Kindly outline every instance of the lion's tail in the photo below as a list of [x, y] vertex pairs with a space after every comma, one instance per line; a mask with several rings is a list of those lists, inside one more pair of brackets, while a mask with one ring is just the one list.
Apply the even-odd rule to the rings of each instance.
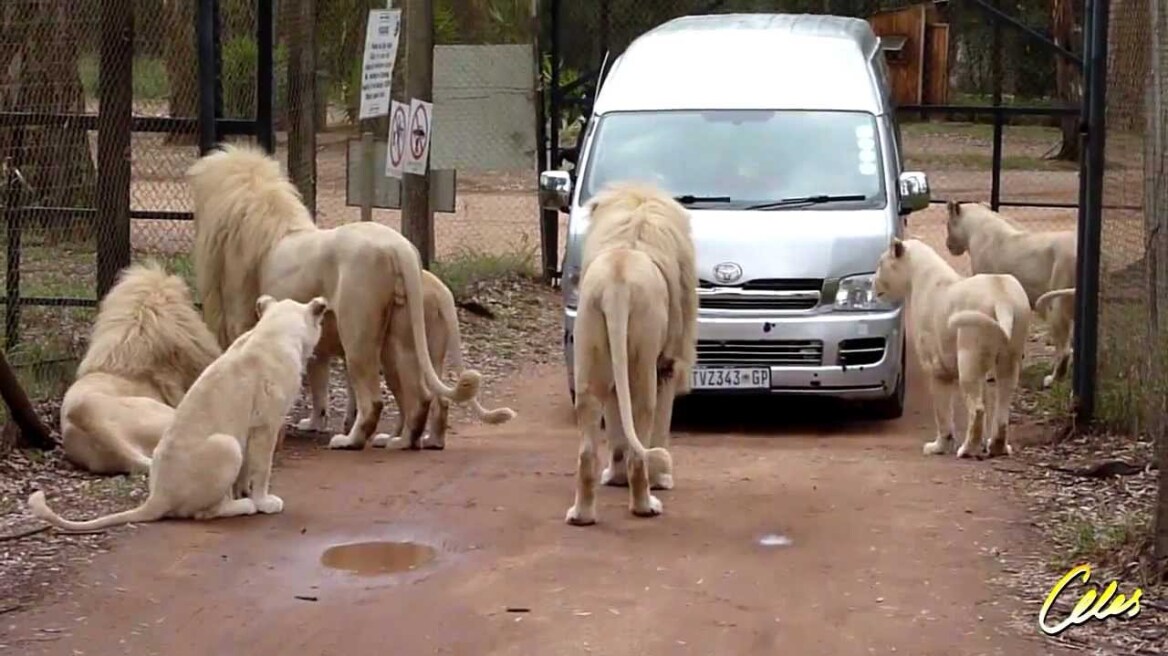
[[1013, 322], [1014, 318], [1012, 309], [1006, 303], [995, 303], [995, 317], [991, 317], [978, 311], [966, 310], [956, 312], [948, 320], [947, 325], [950, 330], [956, 330], [960, 328], [977, 327], [988, 329], [993, 338], [996, 346], [1003, 347], [1010, 342], [1012, 335]]
[[152, 494], [143, 504], [136, 508], [108, 515], [87, 521], [72, 521], [64, 519], [54, 512], [48, 505], [43, 491], [36, 491], [29, 498], [27, 502], [32, 513], [36, 516], [63, 530], [73, 532], [87, 532], [101, 530], [110, 527], [135, 522], [144, 522], [155, 521], [162, 518], [165, 512]]
[[446, 386], [436, 372], [430, 358], [424, 323], [424, 300], [421, 279], [421, 267], [416, 258], [401, 258], [401, 273], [406, 289], [406, 303], [413, 335], [416, 355], [427, 386], [432, 392], [444, 398], [459, 403], [464, 403], [476, 397], [481, 383], [481, 375], [477, 370], [469, 369], [460, 371], [458, 381], [453, 388]]
[[630, 290], [626, 283], [619, 282], [613, 284], [602, 292], [601, 307], [605, 318], [613, 371], [613, 376], [623, 431], [629, 446], [638, 457], [644, 461], [650, 458], [656, 460], [661, 458], [664, 449], [646, 449], [637, 435], [633, 421], [629, 376], [628, 337], [628, 325], [630, 317]]
[[1045, 316], [1050, 302], [1062, 297], [1073, 297], [1075, 293], [1075, 288], [1071, 287], [1048, 291], [1037, 298], [1035, 302], [1035, 311], [1041, 316]]
[[[442, 316], [447, 328], [447, 349], [453, 362], [454, 372], [459, 373], [464, 371], [461, 336], [456, 309], [452, 303], [442, 305]], [[487, 410], [480, 402], [477, 396], [471, 399], [471, 406], [477, 418], [485, 423], [495, 425], [508, 422], [516, 416], [515, 411], [508, 407], [503, 407]]]

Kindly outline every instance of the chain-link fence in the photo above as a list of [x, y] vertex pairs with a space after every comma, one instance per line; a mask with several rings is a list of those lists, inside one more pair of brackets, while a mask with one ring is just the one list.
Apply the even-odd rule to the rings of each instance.
[[[906, 168], [926, 171], [930, 179], [935, 206], [909, 217], [909, 233], [944, 251], [944, 199], [991, 202], [994, 198], [994, 104], [1003, 106], [1000, 176], [996, 191], [1001, 211], [1030, 230], [1074, 230], [1079, 190], [1078, 120], [1082, 82], [1078, 67], [1041, 40], [1051, 40], [1072, 53], [1082, 52], [1082, 4], [1063, 0], [1025, 0], [1009, 3], [969, 0], [938, 3], [909, 0], [662, 0], [654, 3], [617, 0], [586, 2], [543, 0], [545, 15], [558, 5], [559, 27], [553, 51], [544, 57], [545, 85], [552, 55], [560, 59], [559, 83], [566, 90], [558, 111], [549, 111], [549, 119], [558, 121], [558, 145], [567, 152], [578, 146], [585, 113], [590, 106], [595, 74], [608, 50], [615, 59], [635, 37], [670, 19], [686, 15], [737, 12], [826, 13], [867, 19], [888, 44], [887, 60], [894, 80], [898, 104]], [[545, 16], [541, 40], [545, 47], [553, 41], [550, 22]], [[950, 259], [962, 272], [968, 272], [968, 257]], [[768, 66], [792, 65], [787, 62], [759, 63], [760, 80]], [[1014, 19], [1018, 26], [994, 16], [995, 9]], [[560, 249], [564, 240], [561, 216]]]
[[1161, 409], [1166, 370], [1154, 355], [1157, 351], [1153, 337], [1150, 310], [1168, 300], [1149, 285], [1151, 247], [1156, 239], [1155, 213], [1144, 211], [1145, 187], [1158, 161], [1145, 157], [1153, 143], [1144, 141], [1150, 125], [1157, 133], [1163, 129], [1154, 115], [1147, 112], [1155, 89], [1150, 83], [1152, 25], [1149, 0], [1112, 0], [1109, 23], [1106, 122], [1106, 148], [1104, 172], [1098, 332], [1098, 364], [1095, 417], [1106, 425], [1126, 432], [1139, 433], [1162, 420], [1162, 409], [1148, 413], [1150, 403]]

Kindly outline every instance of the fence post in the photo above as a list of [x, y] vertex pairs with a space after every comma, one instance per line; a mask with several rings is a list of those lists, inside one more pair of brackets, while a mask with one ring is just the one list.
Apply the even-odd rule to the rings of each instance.
[[20, 188], [22, 180], [19, 173], [23, 167], [24, 141], [25, 128], [19, 125], [13, 128], [10, 145], [11, 159], [8, 164], [7, 187], [5, 202], [0, 208], [0, 218], [4, 219], [7, 242], [6, 247], [6, 269], [5, 348], [14, 349], [20, 338], [21, 300], [21, 270], [23, 223], [23, 214]]
[[[433, 40], [434, 15], [433, 0], [404, 0], [405, 9], [406, 67], [405, 92], [406, 99], [416, 99], [427, 102], [433, 102]], [[427, 162], [425, 175], [404, 174], [402, 182], [401, 209], [403, 235], [417, 247], [424, 268], [429, 269], [434, 255], [434, 234], [433, 215], [430, 204], [430, 166]], [[432, 144], [433, 122], [432, 116], [429, 137]]]
[[256, 21], [257, 68], [256, 90], [257, 94], [255, 123], [257, 142], [269, 154], [274, 154], [276, 145], [273, 109], [274, 93], [274, 62], [275, 36], [273, 0], [258, 0]]
[[319, 100], [317, 91], [316, 50], [315, 0], [295, 0], [296, 15], [293, 23], [296, 27], [296, 35], [289, 35], [289, 53], [287, 78], [288, 126], [288, 167], [290, 177], [300, 192], [304, 203], [315, 220], [316, 214], [316, 135], [318, 114], [316, 104]]
[[[1001, 180], [1003, 137], [1003, 125], [1004, 117], [1001, 110], [1003, 75], [1001, 40], [1001, 20], [994, 17], [992, 31], [992, 76], [993, 80], [992, 101], [994, 107], [992, 131], [991, 192], [990, 206], [993, 211], [999, 211], [1001, 195]], [[1001, 0], [994, 0], [993, 7], [1000, 10]]]
[[133, 2], [129, 0], [104, 0], [101, 4], [101, 33], [99, 87], [100, 108], [98, 119], [98, 186], [96, 202], [97, 282], [97, 297], [102, 299], [115, 283], [119, 271], [130, 264], [130, 193], [131, 171], [130, 150], [131, 146], [133, 34]]
[[217, 97], [217, 81], [219, 77], [219, 62], [217, 57], [218, 5], [217, 0], [199, 0], [196, 21], [198, 72], [198, 115], [200, 155], [204, 155], [214, 148], [218, 140], [218, 128], [216, 122], [221, 110]]
[[[550, 78], [547, 87], [547, 101], [548, 141], [546, 145], [546, 169], [558, 169], [561, 161], [559, 144], [561, 96], [560, 89], [560, 70], [559, 66], [560, 54], [560, 0], [550, 0], [549, 32]], [[543, 277], [548, 283], [554, 278], [558, 268], [559, 224], [559, 210], [546, 210], [540, 209], [541, 244]], [[542, 60], [539, 74], [542, 82]]]
[[1087, 147], [1084, 156], [1086, 182], [1084, 190], [1084, 202], [1080, 208], [1078, 228], [1075, 333], [1074, 374], [1075, 424], [1081, 428], [1089, 424], [1094, 416], [1097, 366], [1100, 252], [1105, 141], [1105, 123], [1109, 0], [1088, 0], [1085, 38], [1088, 42], [1089, 59], [1084, 62], [1090, 69], [1090, 84], [1084, 92], [1084, 107], [1087, 118]]

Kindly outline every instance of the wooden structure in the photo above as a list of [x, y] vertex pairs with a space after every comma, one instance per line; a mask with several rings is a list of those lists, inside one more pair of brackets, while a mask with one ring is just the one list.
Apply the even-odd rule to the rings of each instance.
[[931, 1], [900, 8], [879, 11], [867, 18], [875, 33], [880, 38], [890, 72], [894, 100], [899, 105], [940, 105], [948, 103], [949, 77], [949, 25], [943, 21], [935, 2]]

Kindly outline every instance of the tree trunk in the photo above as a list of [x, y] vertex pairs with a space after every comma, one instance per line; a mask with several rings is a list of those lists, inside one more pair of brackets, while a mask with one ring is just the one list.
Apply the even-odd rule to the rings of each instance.
[[1108, 40], [1107, 121], [1107, 131], [1125, 131], [1142, 129], [1144, 122], [1140, 109], [1145, 99], [1145, 85], [1150, 71], [1150, 31], [1148, 27], [1151, 0], [1112, 0]]
[[[1056, 44], [1072, 52], [1076, 52], [1081, 49], [1074, 46], [1074, 30], [1076, 23], [1074, 4], [1069, 0], [1052, 0], [1051, 30], [1053, 39]], [[1062, 56], [1055, 54], [1056, 96], [1065, 106], [1076, 106], [1081, 103], [1082, 79], [1072, 63]], [[1051, 159], [1073, 161], [1079, 161], [1079, 135], [1078, 130], [1079, 120], [1077, 116], [1063, 116], [1061, 120], [1062, 143], [1060, 149]]]
[[40, 420], [29, 399], [6, 358], [4, 352], [0, 349], [0, 394], [8, 408], [10, 417], [19, 429], [19, 435], [15, 436], [14, 445], [18, 448], [34, 448], [46, 450], [54, 448], [57, 444], [52, 438], [49, 430]]
[[[1168, 42], [1168, 0], [1149, 0], [1150, 38], [1149, 76], [1145, 107], [1145, 193], [1144, 198], [1147, 247], [1148, 326], [1149, 342], [1153, 355], [1146, 371], [1153, 390], [1163, 389], [1156, 377], [1165, 377], [1168, 363], [1168, 335], [1164, 331], [1164, 300], [1168, 300], [1168, 165], [1168, 73], [1163, 67], [1168, 65], [1168, 53], [1163, 51]], [[1156, 440], [1159, 486], [1158, 501], [1154, 517], [1154, 556], [1161, 573], [1168, 573], [1168, 404], [1162, 392], [1155, 391], [1148, 395], [1146, 411], [1149, 432]]]
[[[197, 3], [186, 0], [163, 0], [164, 22], [164, 57], [169, 87], [169, 116], [179, 118], [197, 117], [198, 89], [197, 80], [195, 22]], [[166, 136], [166, 143], [174, 145], [192, 145], [197, 143], [197, 133], [172, 133]]]

